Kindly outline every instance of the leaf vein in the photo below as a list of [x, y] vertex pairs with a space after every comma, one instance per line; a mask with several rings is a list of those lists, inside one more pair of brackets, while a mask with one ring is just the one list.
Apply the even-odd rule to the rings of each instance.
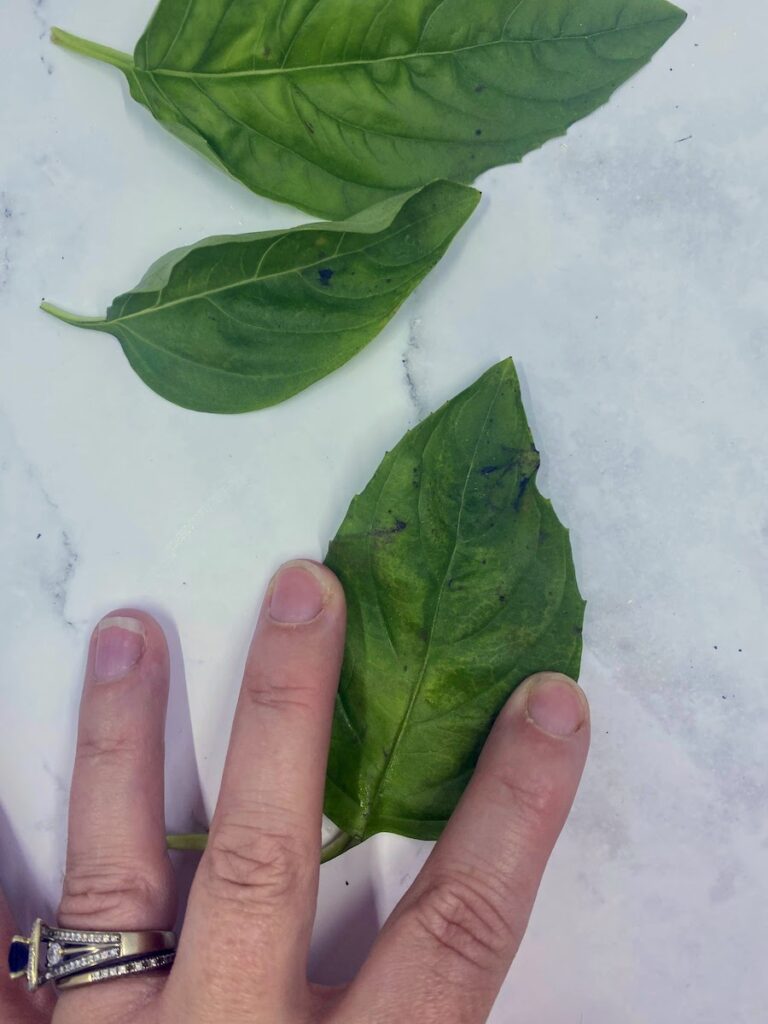
[[374, 805], [385, 783], [405, 730], [420, 696], [431, 652], [435, 629], [443, 596], [449, 579], [461, 529], [461, 525], [465, 504], [468, 485], [477, 456], [480, 443], [488, 423], [491, 412], [498, 398], [503, 381], [503, 376], [499, 377], [493, 399], [489, 402], [482, 428], [478, 431], [461, 495], [456, 522], [456, 529], [452, 548], [438, 593], [431, 623], [428, 632], [427, 642], [419, 673], [404, 714], [400, 722], [392, 744], [369, 800], [369, 807]]
[[[207, 72], [191, 70], [180, 71], [173, 69], [153, 68], [151, 72], [172, 77], [227, 79], [231, 78], [264, 77], [295, 74], [316, 71], [334, 70], [427, 58], [454, 57], [466, 52], [503, 46], [526, 45], [535, 46], [547, 43], [565, 43], [579, 41], [588, 41], [607, 35], [618, 35], [654, 24], [663, 24], [670, 21], [676, 21], [676, 17], [665, 17], [642, 23], [587, 32], [555, 36], [502, 38], [458, 47], [452, 50], [413, 52], [390, 55], [378, 58], [365, 58], [321, 64], [288, 66], [284, 63], [279, 67], [243, 70], [228, 72]], [[603, 55], [604, 60], [612, 59]]]

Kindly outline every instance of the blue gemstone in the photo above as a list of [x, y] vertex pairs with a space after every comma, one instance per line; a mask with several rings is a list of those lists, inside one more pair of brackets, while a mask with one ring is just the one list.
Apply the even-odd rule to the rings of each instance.
[[10, 974], [26, 971], [29, 960], [29, 947], [27, 943], [15, 941], [10, 944], [8, 956], [8, 966]]

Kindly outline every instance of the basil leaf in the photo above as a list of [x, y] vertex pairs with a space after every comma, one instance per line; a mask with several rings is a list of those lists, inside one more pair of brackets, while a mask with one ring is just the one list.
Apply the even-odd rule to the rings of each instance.
[[384, 460], [363, 493], [355, 498], [325, 560], [344, 585], [348, 607], [348, 631], [328, 768], [325, 813], [356, 842], [382, 830], [428, 840], [438, 837], [468, 781], [493, 720], [515, 687], [536, 670], [555, 670], [578, 676], [584, 604], [578, 590], [567, 532], [534, 482], [540, 461], [527, 424], [513, 362], [505, 360], [407, 434]]
[[469, 6], [465, 0], [259, 0], [161, 0], [132, 57], [55, 29], [54, 42], [117, 66], [127, 75], [132, 95], [169, 129], [255, 191], [324, 216], [344, 216], [390, 195], [443, 177], [468, 182], [487, 168], [516, 161], [604, 103], [617, 87], [643, 66], [683, 21], [686, 14], [665, 0], [480, 0]]
[[75, 326], [111, 333], [118, 339], [132, 367], [153, 390], [178, 405], [206, 412], [233, 413], [262, 408], [285, 400], [344, 364], [379, 333], [401, 304], [437, 262], [479, 201], [480, 193], [465, 186], [443, 180], [416, 192], [391, 198], [340, 224], [313, 224], [289, 230], [212, 238], [169, 253], [152, 266], [137, 287], [115, 299], [104, 318], [77, 317], [45, 302], [41, 308]]

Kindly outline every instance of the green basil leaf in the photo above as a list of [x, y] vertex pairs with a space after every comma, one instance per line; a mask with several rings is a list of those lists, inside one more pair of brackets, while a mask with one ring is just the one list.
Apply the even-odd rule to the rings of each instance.
[[578, 676], [584, 604], [578, 592], [568, 534], [535, 484], [539, 460], [526, 419], [513, 362], [505, 360], [407, 434], [385, 458], [363, 493], [354, 499], [325, 561], [343, 583], [348, 603], [348, 631], [329, 760], [324, 811], [354, 842], [384, 830], [426, 840], [438, 837], [468, 781], [493, 720], [515, 687], [536, 670], [555, 670]]
[[475, 0], [295, 0], [161, 0], [132, 57], [55, 29], [53, 41], [122, 68], [133, 96], [165, 126], [253, 190], [323, 216], [345, 216], [385, 197], [443, 177], [469, 183], [486, 168], [516, 161], [604, 103], [619, 85], [641, 68], [682, 22], [686, 14], [665, 0]]
[[152, 266], [137, 287], [115, 299], [104, 318], [77, 317], [46, 302], [41, 308], [73, 325], [114, 334], [133, 368], [153, 390], [178, 405], [206, 412], [233, 413], [262, 408], [285, 400], [344, 364], [379, 333], [402, 303], [437, 262], [477, 204], [480, 194], [470, 187], [443, 181], [383, 202], [340, 224], [312, 224], [289, 230], [212, 238], [169, 253]]

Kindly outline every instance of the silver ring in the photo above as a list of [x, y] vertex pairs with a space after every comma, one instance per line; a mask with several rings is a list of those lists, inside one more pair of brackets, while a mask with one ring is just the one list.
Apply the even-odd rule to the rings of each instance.
[[29, 991], [34, 991], [48, 981], [54, 982], [57, 988], [69, 988], [128, 975], [170, 967], [175, 957], [176, 939], [174, 932], [155, 930], [130, 932], [124, 931], [102, 931], [54, 928], [37, 918], [29, 937], [14, 936], [9, 947], [8, 968], [11, 979], [26, 978]]

